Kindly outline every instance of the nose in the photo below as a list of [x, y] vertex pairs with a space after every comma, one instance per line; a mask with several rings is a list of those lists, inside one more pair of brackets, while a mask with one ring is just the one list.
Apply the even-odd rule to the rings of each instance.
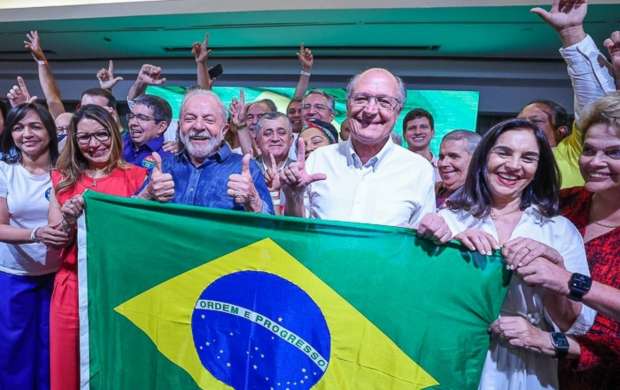
[[506, 167], [512, 170], [516, 170], [520, 169], [521, 165], [520, 160], [520, 156], [519, 156], [515, 154], [508, 159], [505, 165], [506, 165]]
[[597, 166], [601, 166], [605, 164], [604, 152], [602, 151], [597, 151], [590, 161], [590, 165]]

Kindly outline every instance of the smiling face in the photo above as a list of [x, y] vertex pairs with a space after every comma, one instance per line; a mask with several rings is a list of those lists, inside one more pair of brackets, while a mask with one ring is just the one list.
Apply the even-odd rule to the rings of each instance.
[[263, 116], [270, 111], [266, 104], [262, 103], [253, 103], [249, 105], [247, 113], [247, 122], [248, 128], [252, 137], [255, 138], [258, 127], [258, 123], [262, 116]]
[[439, 158], [437, 162], [438, 171], [441, 178], [443, 187], [452, 192], [463, 186], [466, 179], [469, 165], [472, 156], [467, 151], [468, 145], [467, 140], [463, 139], [455, 140], [450, 139], [441, 142]]
[[594, 193], [598, 192], [617, 191], [620, 189], [620, 130], [607, 124], [599, 123], [591, 126], [586, 132], [582, 154], [579, 160], [580, 168], [585, 181], [585, 188], [589, 191]]
[[302, 130], [303, 126], [302, 116], [301, 112], [302, 102], [300, 101], [291, 101], [287, 108], [287, 115], [291, 123], [293, 132], [298, 133]]
[[501, 134], [487, 155], [487, 169], [486, 178], [492, 197], [492, 203], [508, 202], [521, 197], [524, 190], [532, 181], [538, 168], [538, 162], [540, 153], [537, 141], [532, 130], [528, 129], [513, 129]]
[[135, 104], [131, 109], [131, 113], [128, 120], [129, 134], [134, 145], [141, 146], [164, 133], [167, 127], [168, 123], [164, 121], [157, 121], [154, 115], [153, 109], [144, 104]]
[[416, 152], [426, 150], [430, 143], [434, 134], [434, 130], [431, 126], [428, 118], [424, 117], [417, 117], [407, 122], [404, 134], [406, 141], [410, 150]]
[[283, 117], [272, 119], [263, 119], [260, 123], [260, 129], [257, 135], [257, 142], [259, 148], [266, 159], [263, 161], [269, 161], [268, 155], [272, 154], [277, 162], [282, 161], [287, 157], [293, 138], [287, 119]]
[[306, 124], [309, 124], [312, 119], [317, 119], [328, 123], [332, 121], [334, 117], [329, 100], [324, 96], [318, 93], [312, 93], [304, 97], [301, 108], [301, 114]]
[[87, 161], [91, 169], [108, 167], [112, 150], [112, 138], [109, 130], [96, 120], [88, 118], [83, 118], [77, 123], [75, 136], [80, 152]]
[[373, 69], [362, 73], [351, 89], [351, 95], [347, 102], [348, 118], [358, 123], [354, 126], [350, 126], [351, 130], [350, 136], [352, 140], [366, 145], [376, 145], [386, 141], [389, 137], [399, 113], [401, 102], [398, 101], [399, 89], [397, 80], [387, 71], [380, 69]]
[[304, 140], [305, 148], [305, 157], [307, 158], [310, 154], [313, 151], [320, 147], [326, 146], [330, 144], [330, 142], [328, 138], [321, 130], [314, 127], [311, 127], [304, 130], [299, 136]]
[[206, 158], [217, 151], [224, 138], [225, 132], [229, 129], [219, 103], [214, 95], [195, 95], [188, 98], [182, 107], [181, 116], [179, 123], [179, 136], [191, 159], [194, 164], [200, 164]]
[[24, 155], [28, 156], [32, 161], [48, 151], [50, 141], [49, 134], [38, 114], [34, 110], [29, 110], [20, 121], [15, 124], [11, 130], [11, 134], [16, 147]]
[[533, 103], [523, 108], [518, 117], [519, 118], [528, 120], [537, 126], [545, 135], [551, 147], [557, 146], [556, 129], [552, 122], [553, 114], [551, 110], [546, 106], [541, 104]]

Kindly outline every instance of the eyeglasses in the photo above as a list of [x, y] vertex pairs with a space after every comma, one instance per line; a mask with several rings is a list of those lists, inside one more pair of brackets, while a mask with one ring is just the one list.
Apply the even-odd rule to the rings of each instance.
[[101, 131], [94, 133], [76, 133], [76, 137], [78, 144], [83, 145], [88, 145], [93, 137], [98, 141], [102, 143], [109, 141], [111, 137], [110, 133], [106, 131]]
[[331, 108], [325, 105], [321, 104], [313, 104], [315, 105], [309, 104], [304, 104], [303, 106], [302, 104], [302, 109], [307, 110], [309, 110], [313, 108], [318, 111], [331, 111]]
[[158, 119], [151, 116], [146, 115], [142, 114], [135, 114], [130, 112], [130, 113], [127, 114], [127, 119], [128, 121], [134, 119], [134, 118], [142, 122], [154, 121], [156, 122], [160, 121]]
[[364, 107], [368, 106], [374, 100], [379, 107], [383, 109], [394, 111], [401, 103], [399, 99], [393, 97], [382, 95], [376, 96], [364, 94], [356, 94], [351, 97], [351, 103], [353, 106]]

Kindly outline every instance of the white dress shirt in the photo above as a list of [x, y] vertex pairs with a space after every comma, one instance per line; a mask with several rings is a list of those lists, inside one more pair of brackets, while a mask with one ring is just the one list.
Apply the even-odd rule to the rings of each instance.
[[559, 49], [560, 53], [566, 62], [569, 77], [573, 86], [574, 94], [575, 116], [578, 119], [584, 108], [589, 104], [601, 97], [616, 90], [614, 80], [607, 67], [602, 64], [601, 60], [603, 56], [590, 36], [588, 35], [583, 40], [571, 46]]
[[[512, 347], [493, 336], [484, 364], [479, 389], [490, 390], [521, 390], [558, 389], [557, 359], [520, 348]], [[575, 226], [567, 219], [561, 216], [550, 218], [543, 217], [535, 206], [531, 206], [524, 211], [520, 220], [511, 235], [510, 239], [521, 237], [530, 238], [556, 249], [564, 259], [564, 265], [568, 271], [590, 275], [582, 238]], [[509, 316], [520, 316], [527, 319], [534, 325], [546, 331], [558, 331], [559, 329], [543, 306], [543, 292], [541, 288], [527, 286], [517, 275], [513, 274], [505, 301], [502, 306], [500, 315]], [[445, 220], [454, 235], [471, 228], [479, 229], [490, 234], [499, 241], [494, 223], [490, 217], [478, 219], [463, 211], [457, 212], [447, 209], [443, 209], [438, 212]], [[567, 333], [577, 335], [586, 333], [593, 323], [596, 312], [583, 304], [581, 312]]]
[[389, 138], [381, 151], [364, 165], [353, 148], [350, 140], [316, 149], [310, 155], [306, 163], [306, 169], [309, 174], [324, 173], [328, 179], [315, 182], [306, 188], [306, 215], [312, 218], [408, 227], [416, 227], [423, 216], [435, 209], [433, 170], [431, 165], [426, 159], [395, 144]]

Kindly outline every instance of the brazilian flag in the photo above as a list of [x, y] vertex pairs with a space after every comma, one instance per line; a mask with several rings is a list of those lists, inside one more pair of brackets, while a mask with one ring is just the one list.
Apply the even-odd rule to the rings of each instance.
[[292, 389], [476, 389], [489, 341], [487, 327], [497, 316], [506, 292], [507, 278], [500, 257], [475, 255], [456, 245], [437, 246], [416, 236], [413, 230], [375, 225], [308, 220], [158, 203], [115, 197], [90, 192], [86, 194], [86, 213], [78, 235], [79, 254], [81, 378], [83, 389]]

